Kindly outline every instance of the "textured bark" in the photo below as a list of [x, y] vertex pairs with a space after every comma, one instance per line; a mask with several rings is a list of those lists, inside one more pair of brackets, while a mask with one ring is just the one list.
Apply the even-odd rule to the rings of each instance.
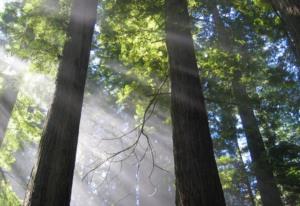
[[2, 91], [0, 91], [0, 146], [1, 146], [3, 141], [12, 112], [17, 99], [18, 91], [18, 82], [17, 78], [12, 77], [8, 76], [4, 76], [4, 87]]
[[74, 0], [71, 9], [71, 19], [69, 24], [68, 33], [70, 38], [65, 44], [61, 63], [58, 72], [56, 83], [56, 88], [53, 101], [46, 125], [43, 132], [40, 144], [37, 164], [33, 171], [24, 205], [29, 206], [65, 206], [69, 205], [70, 200], [78, 137], [79, 128], [83, 98], [87, 70], [88, 66], [92, 37], [96, 18], [97, 0]]
[[289, 36], [290, 36], [292, 45], [294, 48], [298, 61], [300, 61], [300, 9], [300, 1], [298, 0], [267, 0], [272, 6], [277, 13], [278, 13], [282, 20]]
[[216, 164], [213, 151], [213, 147], [208, 125], [208, 119], [200, 82], [199, 73], [196, 62], [194, 47], [190, 29], [189, 17], [188, 13], [186, 0], [166, 0], [166, 36], [169, 61], [171, 85], [171, 112], [173, 128], [173, 141], [176, 182], [176, 204], [182, 206], [224, 206], [225, 202]]
[[277, 187], [275, 179], [273, 174], [272, 167], [268, 159], [264, 144], [258, 125], [257, 120], [251, 107], [251, 105], [249, 105], [250, 99], [247, 94], [245, 87], [240, 83], [240, 75], [237, 75], [237, 78], [233, 82], [233, 91], [238, 107], [239, 113], [245, 133], [254, 171], [257, 181], [257, 185], [261, 196], [262, 204], [265, 206], [273, 205], [271, 206], [282, 206], [281, 198], [280, 197], [280, 193]]

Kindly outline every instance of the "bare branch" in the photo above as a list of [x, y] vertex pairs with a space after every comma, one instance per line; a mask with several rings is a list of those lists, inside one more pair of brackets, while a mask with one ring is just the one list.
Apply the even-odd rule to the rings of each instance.
[[[93, 164], [97, 164], [85, 174], [82, 179], [83, 180], [87, 178], [87, 176], [100, 167], [105, 163], [108, 161], [117, 162], [122, 162], [133, 154], [137, 157], [138, 164], [145, 158], [146, 154], [150, 148], [152, 163], [153, 166], [149, 176], [151, 176], [155, 167], [158, 168], [162, 168], [157, 166], [155, 163], [155, 159], [153, 149], [150, 140], [149, 136], [145, 133], [145, 125], [146, 123], [150, 118], [153, 114], [157, 104], [158, 100], [158, 98], [157, 98], [160, 94], [161, 90], [167, 81], [168, 77], [167, 74], [165, 78], [163, 81], [149, 102], [149, 103], [146, 108], [143, 116], [142, 121], [139, 125], [132, 129], [128, 132], [116, 138], [106, 139], [104, 140], [118, 140], [123, 138], [127, 136], [135, 131], [139, 129], [139, 131], [136, 139], [132, 144], [125, 148], [117, 152], [113, 153], [107, 158], [104, 160], [97, 163], [94, 162]], [[140, 159], [139, 160], [136, 154], [136, 149], [140, 141], [141, 137], [145, 137], [147, 141], [147, 148], [146, 148], [144, 153]], [[123, 153], [128, 152], [126, 151], [130, 151], [130, 153], [120, 160], [118, 160], [114, 161], [113, 159]]]

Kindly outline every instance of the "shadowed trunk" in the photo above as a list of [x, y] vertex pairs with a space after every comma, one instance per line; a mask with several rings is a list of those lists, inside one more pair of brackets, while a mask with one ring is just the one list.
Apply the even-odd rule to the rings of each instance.
[[166, 36], [169, 61], [171, 85], [171, 112], [173, 128], [173, 141], [176, 182], [176, 205], [185, 206], [224, 206], [225, 202], [216, 164], [213, 151], [213, 147], [208, 125], [208, 119], [200, 82], [199, 73], [197, 66], [193, 42], [190, 29], [190, 22], [188, 13], [186, 0], [166, 0]]
[[46, 125], [43, 132], [40, 144], [38, 156], [38, 161], [33, 171], [31, 179], [24, 204], [27, 206], [65, 206], [69, 205], [71, 194], [72, 182], [74, 169], [79, 128], [85, 83], [94, 26], [96, 20], [97, 0], [74, 0], [71, 10], [71, 18], [68, 29], [69, 39], [65, 44], [61, 63], [58, 72], [56, 83], [56, 88], [53, 101]]
[[274, 10], [278, 13], [281, 18], [289, 36], [290, 36], [292, 42], [291, 42], [297, 56], [298, 61], [300, 61], [300, 9], [300, 1], [298, 0], [267, 0], [272, 6]]
[[4, 83], [2, 91], [0, 91], [0, 146], [2, 145], [9, 121], [15, 104], [17, 99], [18, 91], [19, 93], [18, 86], [18, 79], [14, 77], [12, 77], [5, 75], [4, 78]]
[[281, 198], [280, 197], [280, 193], [277, 187], [275, 179], [273, 174], [272, 167], [268, 159], [264, 144], [258, 125], [257, 120], [254, 114], [253, 110], [249, 104], [251, 101], [247, 94], [245, 87], [240, 83], [240, 77], [237, 77], [233, 82], [233, 93], [237, 102], [238, 106], [239, 113], [245, 133], [247, 142], [253, 166], [253, 168], [257, 181], [257, 185], [261, 196], [262, 204], [265, 206], [273, 205], [271, 206], [282, 206]]

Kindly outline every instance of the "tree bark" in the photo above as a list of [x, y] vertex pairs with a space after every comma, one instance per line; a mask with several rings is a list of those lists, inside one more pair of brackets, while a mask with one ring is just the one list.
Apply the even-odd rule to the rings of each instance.
[[27, 206], [65, 206], [69, 205], [71, 194], [72, 182], [74, 169], [79, 128], [84, 91], [85, 84], [92, 38], [96, 18], [97, 0], [74, 0], [71, 9], [71, 18], [68, 29], [69, 39], [65, 44], [62, 58], [57, 75], [56, 88], [53, 101], [50, 112], [48, 114], [48, 120], [43, 132], [40, 144], [37, 164], [34, 168], [24, 203]]
[[190, 29], [190, 24], [186, 0], [166, 0], [166, 39], [169, 61], [171, 88], [171, 112], [173, 132], [173, 141], [176, 182], [176, 205], [185, 206], [221, 206], [225, 205], [224, 197], [213, 152], [213, 147], [208, 125], [208, 119], [200, 82], [199, 73], [197, 66], [193, 42]]
[[8, 125], [13, 109], [17, 99], [18, 91], [19, 93], [18, 86], [18, 79], [10, 76], [4, 75], [4, 87], [2, 91], [0, 93], [0, 146], [1, 146], [4, 139], [4, 138]]
[[238, 76], [233, 82], [233, 93], [235, 97], [238, 107], [239, 113], [245, 133], [248, 146], [252, 162], [253, 168], [257, 181], [257, 185], [261, 196], [262, 204], [265, 206], [273, 205], [271, 206], [282, 206], [282, 203], [279, 190], [278, 190], [275, 179], [273, 173], [272, 167], [268, 159], [263, 140], [261, 134], [259, 130], [258, 124], [255, 116], [253, 110], [249, 104], [250, 100], [247, 94], [246, 89], [240, 82], [240, 76], [236, 75]]
[[298, 0], [267, 0], [272, 6], [275, 11], [279, 14], [286, 29], [288, 34], [290, 37], [292, 42], [291, 42], [296, 54], [298, 61], [300, 61], [300, 9], [300, 1]]

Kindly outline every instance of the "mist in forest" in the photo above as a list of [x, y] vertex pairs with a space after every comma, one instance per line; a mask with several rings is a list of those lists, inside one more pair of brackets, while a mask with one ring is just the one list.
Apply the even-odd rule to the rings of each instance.
[[[146, 139], [142, 137], [134, 153], [130, 150], [122, 152], [114, 158], [106, 161], [113, 153], [121, 151], [135, 142], [138, 136], [138, 130], [131, 131], [136, 127], [136, 122], [132, 114], [124, 112], [114, 103], [109, 101], [110, 97], [106, 95], [99, 89], [94, 88], [92, 93], [87, 92], [85, 95], [80, 128], [79, 142], [78, 147], [73, 185], [71, 205], [77, 206], [86, 205], [150, 205], [173, 205], [173, 200], [175, 197], [171, 133], [169, 125], [160, 124], [161, 120], [154, 114], [146, 124], [146, 128], [149, 134], [154, 155], [155, 166], [154, 167], [150, 151], [146, 151], [147, 146], [148, 147]], [[21, 199], [23, 199], [32, 168], [34, 164], [38, 148], [37, 143], [27, 143], [25, 142], [21, 149], [15, 153], [16, 161], [12, 167], [12, 171], [7, 172], [6, 176], [12, 185], [13, 189]], [[54, 87], [54, 82], [52, 78], [37, 74], [32, 73], [23, 76], [21, 82], [22, 93], [30, 95], [43, 110], [46, 115], [49, 105]], [[6, 65], [11, 69], [18, 71], [20, 66], [25, 67], [28, 65], [24, 64], [16, 66]], [[143, 160], [139, 160], [144, 156], [145, 150], [146, 154]], [[3, 52], [1, 58], [5, 57]], [[95, 168], [100, 164], [99, 168]]]
[[256, 1], [188, 0], [125, 0], [0, 0], [0, 206], [70, 205], [75, 206], [153, 206], [195, 206], [298, 206], [300, 202], [300, 80], [300, 2], [285, 0]]

